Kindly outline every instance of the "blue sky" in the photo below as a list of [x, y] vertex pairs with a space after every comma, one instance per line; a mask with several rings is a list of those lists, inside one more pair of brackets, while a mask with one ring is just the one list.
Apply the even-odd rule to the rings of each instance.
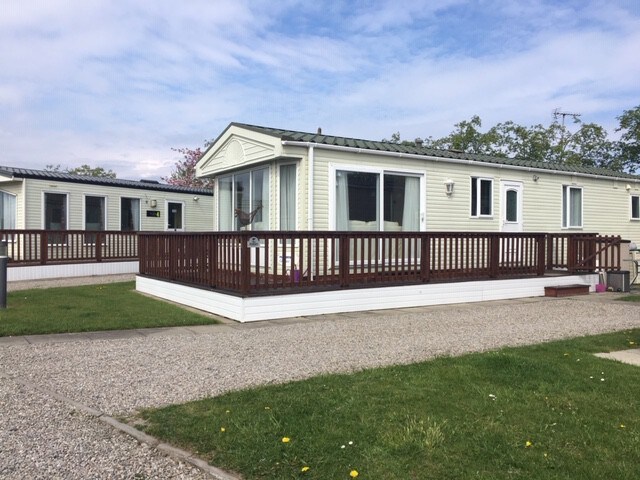
[[486, 127], [507, 119], [526, 125], [551, 122], [553, 109], [582, 113], [582, 121], [602, 124], [613, 136], [617, 116], [640, 103], [640, 1], [542, 1], [368, 0], [354, 1], [170, 0], [145, 1], [3, 0], [0, 15], [0, 164], [38, 169], [50, 164], [72, 167], [87, 164], [115, 170], [120, 178], [159, 178], [169, 175], [179, 155], [170, 148], [197, 147], [216, 136], [232, 121], [307, 131], [322, 127], [324, 133], [379, 140], [397, 131], [405, 138], [446, 136], [457, 122], [478, 114]]

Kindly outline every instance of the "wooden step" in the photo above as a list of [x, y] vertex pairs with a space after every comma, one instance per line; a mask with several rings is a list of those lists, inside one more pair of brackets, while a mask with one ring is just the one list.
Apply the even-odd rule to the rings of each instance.
[[545, 296], [550, 297], [561, 297], [577, 295], [585, 295], [589, 294], [589, 285], [581, 284], [571, 284], [569, 285], [549, 286], [545, 287]]

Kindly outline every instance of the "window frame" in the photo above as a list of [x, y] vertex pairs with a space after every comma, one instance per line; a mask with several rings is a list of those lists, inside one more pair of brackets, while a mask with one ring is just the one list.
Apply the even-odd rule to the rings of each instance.
[[[119, 223], [120, 231], [126, 231], [137, 232], [142, 230], [142, 198], [138, 197], [121, 196], [119, 204]], [[123, 204], [123, 200], [138, 200], [138, 229], [126, 230], [122, 229]]]
[[[566, 230], [575, 229], [582, 229], [584, 226], [584, 188], [581, 186], [573, 184], [562, 184], [561, 209], [561, 228]], [[572, 189], [580, 192], [580, 214], [579, 225], [572, 225], [571, 204], [570, 198]]]
[[[186, 202], [181, 200], [166, 199], [165, 202], [166, 222], [165, 220], [164, 225], [165, 231], [172, 231], [181, 232], [185, 231], [186, 225]], [[181, 228], [169, 228], [170, 210], [170, 204], [181, 204]]]
[[[631, 222], [632, 221], [640, 221], [640, 195], [630, 195], [630, 209], [629, 213]], [[636, 204], [636, 211], [637, 215], [635, 217], [634, 214], [634, 200]]]
[[103, 228], [98, 230], [90, 230], [93, 231], [104, 231], [108, 230], [107, 221], [108, 217], [107, 213], [108, 203], [108, 197], [105, 195], [99, 195], [83, 194], [83, 230], [88, 231], [87, 226], [87, 198], [99, 198], [103, 200], [102, 225]]
[[[268, 182], [266, 193], [266, 204], [263, 202], [261, 210], [263, 229], [258, 230], [254, 228], [253, 222], [245, 226], [241, 231], [267, 231], [271, 229], [273, 219], [270, 206], [272, 195], [272, 185], [273, 181], [272, 174], [272, 165], [257, 165], [251, 168], [228, 172], [219, 176], [216, 181], [216, 227], [218, 231], [236, 231], [237, 221], [235, 211], [238, 208], [236, 204], [237, 197], [236, 193], [236, 177], [242, 175], [248, 175], [250, 197], [249, 202], [251, 206], [254, 201], [253, 197], [255, 188], [254, 183], [254, 172], [263, 170]], [[223, 180], [231, 178], [231, 213], [231, 230], [221, 230], [221, 206], [220, 202], [221, 194], [220, 185]], [[267, 222], [264, 221], [265, 209], [266, 209]], [[296, 190], [297, 188], [297, 169], [296, 171]], [[279, 175], [276, 181], [279, 186]], [[297, 200], [297, 190], [296, 192], [296, 202]], [[277, 214], [279, 217], [279, 208]]]
[[69, 192], [47, 191], [42, 191], [42, 221], [41, 225], [43, 230], [53, 230], [47, 227], [46, 208], [47, 203], [46, 201], [47, 195], [60, 195], [65, 197], [64, 227], [62, 230], [68, 230], [69, 224]]
[[[470, 201], [469, 208], [471, 218], [482, 218], [491, 219], [494, 215], [494, 180], [492, 177], [474, 176], [470, 176], [470, 183], [469, 197]], [[489, 182], [490, 187], [489, 208], [490, 214], [482, 213], [482, 182]], [[475, 210], [474, 207], [474, 183], [475, 185]]]
[[419, 231], [426, 231], [426, 184], [427, 172], [424, 170], [413, 169], [393, 168], [373, 167], [365, 165], [341, 164], [329, 164], [329, 194], [328, 198], [329, 202], [329, 215], [328, 222], [330, 230], [336, 231], [337, 226], [336, 209], [336, 195], [337, 179], [336, 175], [340, 171], [362, 173], [374, 173], [379, 175], [378, 208], [380, 213], [379, 226], [378, 231], [384, 231], [384, 175], [391, 175], [411, 177], [415, 177], [419, 179]]
[[7, 230], [12, 230], [16, 229], [17, 219], [17, 196], [16, 194], [0, 190], [0, 195], [3, 199], [0, 205], [0, 212], [4, 212], [4, 196], [13, 198], [13, 219], [14, 225], [11, 227], [6, 227], [4, 224], [4, 215], [1, 216], [2, 221], [0, 224], [0, 228]]

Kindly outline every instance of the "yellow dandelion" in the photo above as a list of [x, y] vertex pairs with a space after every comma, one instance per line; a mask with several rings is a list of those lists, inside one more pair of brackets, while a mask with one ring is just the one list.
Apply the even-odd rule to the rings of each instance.
[[288, 437], [283, 437], [281, 441], [283, 442], [281, 443], [288, 443], [290, 442], [290, 438]]
[[527, 448], [531, 447], [532, 445], [533, 447], [533, 443], [530, 441], [526, 441], [525, 446]]
[[310, 470], [310, 467], [309, 466], [305, 466], [301, 468], [301, 472], [308, 472], [306, 471]]
[[225, 432], [226, 430], [226, 428], [225, 427], [221, 427], [220, 430], [221, 432]]
[[270, 410], [270, 407], [269, 406], [265, 406], [264, 409], [266, 410]]
[[358, 471], [354, 469], [355, 470], [351, 470], [350, 475], [351, 478], [355, 478], [359, 476], [359, 475]]
[[568, 353], [564, 353], [564, 355], [565, 357], [571, 355]]
[[230, 410], [226, 410], [226, 413], [229, 414], [230, 412]]
[[633, 341], [629, 341], [629, 345], [635, 345], [635, 342]]
[[625, 425], [624, 424], [620, 424], [620, 428], [625, 428]]

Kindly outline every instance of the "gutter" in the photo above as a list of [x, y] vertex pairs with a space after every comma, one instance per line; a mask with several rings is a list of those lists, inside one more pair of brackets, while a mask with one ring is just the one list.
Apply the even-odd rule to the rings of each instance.
[[428, 160], [436, 162], [469, 165], [484, 165], [500, 169], [506, 169], [530, 172], [545, 173], [554, 172], [574, 176], [599, 179], [608, 179], [631, 183], [640, 183], [640, 179], [598, 175], [585, 173], [533, 167], [526, 167], [481, 161], [438, 157], [434, 156], [374, 150], [352, 147], [297, 141], [283, 140], [281, 145], [286, 146], [306, 147], [310, 149], [316, 148], [360, 154], [367, 154], [377, 156], [381, 156], [422, 160]]

